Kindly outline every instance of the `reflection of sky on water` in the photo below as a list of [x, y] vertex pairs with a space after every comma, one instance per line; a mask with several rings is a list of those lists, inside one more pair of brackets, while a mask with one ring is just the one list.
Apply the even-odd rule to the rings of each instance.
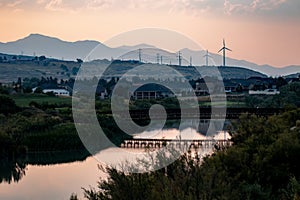
[[[189, 140], [197, 140], [214, 139], [218, 139], [220, 140], [225, 139], [229, 139], [230, 137], [229, 133], [226, 130], [226, 134], [224, 131], [230, 123], [229, 121], [225, 121], [225, 125], [222, 120], [216, 119], [201, 119], [197, 130], [191, 127], [198, 127], [194, 124], [198, 122], [194, 121], [196, 120], [190, 119], [181, 124], [180, 123], [180, 120], [168, 120], [162, 130], [159, 126], [156, 126], [157, 120], [152, 120], [153, 123], [151, 127], [140, 133], [135, 134], [132, 136], [136, 139], [180, 139], [178, 138]], [[182, 126], [179, 128], [179, 123]]]
[[[27, 165], [25, 176], [17, 183], [12, 182], [11, 184], [5, 183], [4, 182], [0, 184], [0, 199], [10, 200], [25, 199], [43, 199], [47, 200], [58, 199], [68, 199], [73, 192], [77, 193], [79, 197], [83, 198], [83, 194], [82, 187], [89, 188], [90, 185], [95, 186], [100, 177], [105, 179], [106, 175], [98, 169], [97, 165], [102, 163], [100, 163], [92, 157], [90, 157], [83, 161], [62, 164], [48, 165]], [[201, 134], [199, 130], [197, 131], [191, 128], [185, 128], [180, 132], [176, 127], [176, 122], [169, 124], [168, 128], [159, 131], [155, 130], [150, 130], [136, 135], [135, 138], [175, 139], [181, 133], [181, 135], [192, 135], [192, 139], [208, 139], [207, 137]], [[143, 154], [144, 149], [122, 149], [122, 153], [116, 148], [110, 148], [99, 152], [96, 156], [100, 161], [102, 156], [111, 161], [107, 163], [115, 163], [115, 166], [124, 164], [128, 161], [132, 161], [132, 159], [137, 158], [135, 156], [131, 158], [127, 152], [130, 152], [134, 154]], [[228, 133], [223, 131], [219, 131], [214, 135], [213, 139], [223, 139], [226, 135], [226, 140], [230, 137]], [[213, 149], [207, 148], [201, 148], [198, 152], [201, 157], [211, 153]], [[194, 155], [195, 151], [192, 152]]]
[[[144, 153], [147, 151], [153, 153], [158, 149], [148, 149], [146, 150], [142, 148], [110, 148], [99, 152], [99, 153], [94, 156], [101, 162], [108, 163], [112, 166], [119, 168], [129, 163], [133, 166], [139, 166], [137, 160], [144, 159], [148, 161], [149, 155]], [[207, 137], [201, 134], [194, 129], [186, 128], [181, 131], [175, 128], [168, 128], [161, 130], [155, 130], [145, 131], [141, 133], [134, 136], [135, 139], [178, 139], [180, 134], [182, 135], [181, 139], [203, 140], [212, 139], [218, 140], [229, 139], [230, 137], [229, 133], [225, 131], [219, 131], [211, 137]], [[209, 147], [201, 147], [197, 150], [191, 148], [193, 155], [197, 152], [200, 157], [202, 157], [206, 155], [211, 154], [213, 150], [213, 146]], [[187, 134], [187, 138], [183, 137]], [[169, 151], [166, 148], [165, 151]], [[161, 148], [162, 150], [165, 148]]]
[[46, 200], [61, 199], [68, 199], [73, 192], [77, 193], [79, 197], [83, 197], [82, 187], [87, 188], [91, 185], [96, 187], [96, 182], [98, 181], [100, 176], [105, 178], [105, 175], [98, 169], [97, 164], [99, 164], [96, 160], [89, 156], [85, 161], [81, 162], [76, 162], [64, 164], [59, 164], [43, 166], [33, 165], [28, 165], [27, 168], [26, 175], [17, 183], [10, 183], [12, 184], [2, 183], [0, 185], [0, 199], [11, 200], [16, 200], [23, 199], [21, 200], [42, 199]]
[[184, 138], [184, 134], [185, 135], [193, 136], [189, 139], [197, 140], [214, 139], [222, 140], [223, 139], [229, 139], [230, 137], [229, 133], [225, 131], [219, 131], [211, 137], [200, 134], [199, 132], [193, 129], [189, 128], [183, 129], [185, 130], [179, 131], [180, 130], [174, 128], [170, 128], [170, 129], [157, 130], [145, 131], [139, 134], [134, 135], [134, 138], [137, 139], [178, 139], [179, 135], [183, 136], [180, 138]]

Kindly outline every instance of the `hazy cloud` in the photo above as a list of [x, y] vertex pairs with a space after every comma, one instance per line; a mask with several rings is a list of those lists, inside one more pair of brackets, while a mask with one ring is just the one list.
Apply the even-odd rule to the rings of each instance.
[[[172, 11], [177, 10], [184, 10], [188, 13], [207, 13], [219, 15], [233, 15], [231, 16], [238, 15], [249, 16], [253, 15], [258, 16], [270, 16], [286, 18], [291, 17], [300, 17], [300, 0], [242, 0], [244, 1], [238, 0], [222, 0], [224, 1], [218, 0], [177, 0], [167, 1], [165, 2], [172, 2], [170, 6], [172, 7]], [[166, 1], [162, 0], [160, 1]]]
[[250, 15], [266, 16], [289, 17], [299, 17], [300, 4], [300, 0], [221, 0], [145, 0], [20, 0], [14, 1], [4, 0], [0, 0], [1, 3], [7, 7], [17, 7], [21, 8], [26, 5], [43, 7], [48, 10], [55, 11], [74, 11], [94, 9], [94, 10], [109, 9], [113, 11], [128, 9], [138, 9], [147, 11], [150, 10], [155, 10], [166, 13], [183, 12], [190, 14], [209, 13], [219, 15]]
[[92, 9], [97, 9], [106, 8], [104, 7], [108, 8], [112, 6], [112, 2], [114, 1], [108, 0], [91, 0], [87, 2], [87, 8]]
[[38, 4], [42, 4], [46, 2], [46, 0], [37, 0], [36, 3]]
[[23, 2], [22, 0], [16, 0], [18, 1], [13, 1], [7, 4], [8, 7], [15, 7]]
[[225, 12], [225, 13], [229, 14], [240, 13], [253, 13], [261, 11], [271, 11], [276, 9], [282, 4], [286, 2], [286, 0], [261, 0], [243, 1], [229, 0], [225, 0], [224, 6]]

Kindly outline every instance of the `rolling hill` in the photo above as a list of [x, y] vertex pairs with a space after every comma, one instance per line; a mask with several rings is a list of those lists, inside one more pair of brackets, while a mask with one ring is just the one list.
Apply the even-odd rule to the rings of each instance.
[[[74, 61], [66, 61], [50, 58], [45, 58], [41, 60], [37, 57], [11, 55], [5, 54], [0, 54], [0, 57], [5, 57], [12, 60], [0, 62], [0, 83], [7, 83], [15, 81], [20, 77], [22, 78], [43, 77], [55, 77], [59, 79], [67, 79], [71, 77], [75, 77], [77, 71], [82, 64], [78, 62]], [[261, 73], [251, 70], [239, 67], [224, 67], [204, 66], [196, 68], [192, 66], [164, 65], [159, 65], [173, 68], [188, 79], [196, 79], [200, 77], [211, 76], [216, 76], [215, 71], [219, 70], [224, 79], [242, 79], [252, 77], [268, 77]], [[82, 63], [87, 66], [86, 69], [92, 69], [88, 74], [91, 74], [91, 78], [98, 74], [100, 69], [106, 69], [105, 74], [104, 72], [105, 77], [121, 77], [122, 75], [140, 64], [138, 61], [126, 61], [116, 60], [112, 62], [106, 60], [98, 60]], [[160, 72], [157, 69], [158, 64], [148, 64], [152, 67], [148, 74], [156, 74]], [[169, 78], [173, 76], [176, 77], [176, 74], [158, 74], [162, 78]], [[12, 58], [18, 58], [15, 60]]]
[[[36, 34], [32, 34], [24, 38], [16, 41], [4, 43], [0, 43], [0, 52], [8, 54], [38, 56], [45, 55], [46, 57], [73, 61], [78, 58], [90, 61], [96, 59], [109, 59], [114, 58], [128, 60], [138, 60], [139, 56], [138, 49], [141, 49], [142, 62], [147, 62], [156, 63], [159, 58], [157, 55], [162, 56], [164, 64], [173, 64], [178, 63], [177, 54], [175, 53], [164, 51], [148, 44], [141, 44], [133, 46], [122, 46], [114, 48], [109, 47], [97, 41], [89, 40], [71, 42], [63, 41], [57, 38]], [[241, 67], [256, 71], [271, 76], [282, 76], [300, 72], [300, 66], [295, 65], [293, 66], [288, 66], [281, 68], [277, 68], [267, 65], [258, 65], [249, 61], [233, 59], [234, 58], [227, 58], [228, 65], [234, 67]], [[188, 49], [181, 49], [183, 65], [189, 65], [190, 56], [193, 60], [193, 65], [199, 66], [204, 65], [205, 60], [204, 60], [203, 56], [207, 52], [203, 50], [195, 51]], [[222, 61], [222, 55], [211, 53], [212, 59], [209, 60], [209, 65], [221, 66]]]

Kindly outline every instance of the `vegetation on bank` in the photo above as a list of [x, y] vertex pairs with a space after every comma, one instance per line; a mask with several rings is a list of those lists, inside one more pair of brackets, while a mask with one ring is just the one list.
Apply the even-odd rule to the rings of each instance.
[[[36, 103], [36, 107], [30, 107], [22, 108], [18, 107], [14, 104], [8, 112], [1, 112], [0, 117], [0, 144], [0, 157], [9, 157], [15, 154], [18, 155], [26, 153], [28, 151], [54, 151], [65, 150], [84, 149], [78, 136], [74, 125], [72, 122], [71, 112], [67, 114], [53, 108], [49, 107], [41, 109], [42, 105]], [[6, 96], [5, 100], [1, 99], [1, 105], [5, 102], [14, 102], [11, 98]], [[17, 111], [15, 111], [14, 106], [16, 107]]]
[[[17, 156], [25, 154], [28, 152], [63, 151], [78, 150], [86, 150], [78, 135], [73, 121], [71, 105], [69, 102], [65, 102], [65, 98], [55, 97], [45, 97], [45, 95], [39, 95], [33, 94], [31, 99], [29, 95], [19, 95], [18, 97], [14, 96], [14, 98], [25, 98], [29, 105], [25, 107], [19, 107], [11, 97], [7, 95], [0, 95], [0, 158], [4, 158]], [[103, 115], [99, 114], [98, 116], [99, 122], [110, 140], [119, 145], [127, 136], [120, 130], [119, 130], [111, 116], [105, 114]], [[53, 101], [47, 102], [41, 101], [47, 98], [53, 98]], [[100, 105], [101, 109], [106, 109], [107, 107], [103, 108]], [[39, 101], [32, 101], [37, 99], [38, 97]], [[72, 100], [69, 97], [68, 100]]]
[[[231, 130], [233, 145], [223, 149], [215, 150], [213, 155], [205, 157], [202, 162], [198, 156], [193, 157], [188, 154], [183, 156], [167, 167], [157, 171], [140, 174], [130, 173], [126, 174], [110, 167], [105, 169], [109, 176], [107, 180], [100, 180], [98, 184], [98, 189], [91, 188], [84, 190], [85, 197], [90, 200], [105, 199], [201, 199], [281, 199], [300, 199], [300, 173], [299, 169], [300, 163], [299, 159], [300, 153], [300, 109], [295, 109], [276, 116], [269, 117], [268, 119], [254, 116], [243, 115]], [[77, 199], [76, 195], [72, 195], [71, 199]]]
[[[65, 98], [43, 94], [22, 94], [8, 95], [6, 88], [0, 87], [2, 94], [0, 96], [0, 150], [0, 155], [8, 155], [8, 152], [15, 152], [20, 153], [28, 151], [71, 150], [70, 149], [84, 148], [77, 134], [73, 121], [71, 106], [71, 98]], [[285, 85], [280, 88], [280, 94], [272, 96], [252, 96], [246, 97], [245, 102], [247, 107], [295, 108], [300, 106], [300, 83], [297, 82]], [[99, 123], [107, 135], [116, 145], [120, 144], [123, 140], [129, 137], [125, 134], [116, 126], [115, 122], [110, 114], [110, 99], [96, 100], [96, 107]], [[165, 98], [156, 100], [151, 99], [147, 100], [131, 100], [129, 105], [131, 110], [148, 109], [153, 105], [158, 104], [162, 105], [167, 109], [174, 109], [179, 108], [179, 101], [175, 98]], [[199, 99], [199, 106], [208, 107], [209, 99]], [[135, 120], [135, 122], [142, 125], [146, 125], [148, 121], [141, 121]], [[241, 102], [237, 101], [232, 104], [234, 108]]]
[[297, 108], [295, 107], [300, 107], [300, 82], [295, 82], [293, 83], [287, 84], [281, 87], [280, 88], [280, 94], [276, 95], [268, 95], [270, 96], [263, 95], [247, 96], [245, 100], [246, 106], [252, 108], [252, 107], [257, 108], [255, 107], [266, 108], [281, 108], [292, 107]]
[[53, 105], [53, 107], [71, 107], [72, 102], [72, 98], [70, 97], [61, 97], [53, 96], [45, 94], [38, 94], [34, 93], [36, 94], [18, 94], [9, 96], [15, 101], [15, 102], [17, 106], [22, 107], [27, 107], [31, 106], [34, 102], [41, 105], [45, 105], [45, 107], [50, 104], [51, 105]]

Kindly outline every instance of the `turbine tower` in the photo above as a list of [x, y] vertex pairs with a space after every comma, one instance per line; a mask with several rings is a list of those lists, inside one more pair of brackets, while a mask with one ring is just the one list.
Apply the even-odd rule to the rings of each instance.
[[232, 50], [226, 47], [225, 41], [223, 38], [223, 46], [218, 52], [218, 53], [222, 51], [223, 51], [223, 65], [225, 68], [226, 64], [226, 53], [225, 55], [226, 50], [231, 51], [232, 51]]
[[208, 58], [212, 58], [212, 56], [210, 56], [208, 50], [207, 50], [205, 55], [203, 57], [207, 58], [206, 59], [206, 66], [208, 66]]

